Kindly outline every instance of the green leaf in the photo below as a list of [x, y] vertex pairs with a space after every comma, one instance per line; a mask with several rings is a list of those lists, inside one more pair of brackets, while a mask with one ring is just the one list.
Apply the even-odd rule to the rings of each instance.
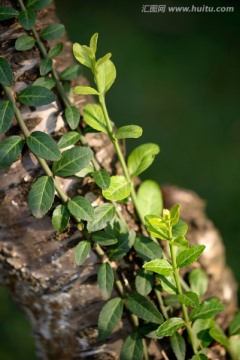
[[112, 176], [110, 179], [110, 183], [109, 187], [101, 192], [106, 199], [116, 201], [124, 199], [130, 195], [131, 189], [131, 185], [125, 177], [120, 175], [116, 175], [118, 176]]
[[63, 48], [63, 43], [59, 43], [50, 48], [50, 49], [48, 53], [48, 58], [50, 58], [51, 59], [56, 57], [62, 52]]
[[210, 329], [209, 333], [212, 338], [216, 341], [222, 345], [227, 348], [229, 344], [228, 342], [228, 338], [227, 337], [223, 331], [216, 322], [213, 327]]
[[25, 35], [21, 35], [23, 36], [18, 37], [15, 43], [15, 49], [18, 51], [23, 51], [30, 50], [35, 44], [35, 39], [31, 36]]
[[53, 161], [57, 160], [61, 158], [61, 154], [56, 143], [50, 136], [43, 132], [39, 131], [34, 131], [36, 132], [32, 132], [30, 136], [26, 138], [27, 144], [31, 151], [36, 155], [44, 159]]
[[94, 209], [94, 220], [90, 222], [88, 222], [87, 227], [88, 231], [90, 232], [94, 232], [102, 229], [105, 228], [108, 223], [110, 223], [113, 218], [115, 214], [115, 208], [112, 204], [106, 203]]
[[224, 306], [221, 304], [219, 299], [217, 298], [212, 298], [208, 300], [206, 300], [200, 304], [198, 308], [191, 311], [190, 316], [192, 320], [201, 319], [206, 319], [210, 318], [214, 316], [220, 312], [224, 310]]
[[70, 80], [74, 79], [80, 75], [81, 71], [81, 67], [77, 64], [66, 68], [60, 75], [61, 80]]
[[240, 335], [234, 335], [229, 338], [229, 351], [231, 355], [232, 360], [240, 360], [240, 355], [239, 357], [240, 351]]
[[202, 296], [206, 293], [208, 286], [208, 278], [204, 270], [202, 269], [194, 269], [189, 275], [189, 280], [190, 286], [192, 291], [196, 293], [200, 296]]
[[89, 241], [83, 240], [84, 241], [80, 241], [80, 243], [76, 246], [75, 251], [75, 260], [77, 265], [79, 266], [83, 264], [89, 255], [91, 250], [91, 246]]
[[76, 143], [80, 138], [80, 134], [76, 132], [72, 131], [70, 131], [62, 135], [58, 143], [58, 147], [59, 149], [67, 147]]
[[186, 344], [184, 338], [177, 332], [176, 332], [170, 337], [170, 341], [171, 347], [177, 359], [178, 360], [185, 360], [186, 352]]
[[73, 175], [80, 178], [81, 178], [85, 177], [89, 175], [90, 177], [90, 175], [93, 171], [94, 170], [93, 165], [91, 162], [89, 165], [88, 165], [84, 168], [78, 172]]
[[6, 59], [0, 57], [0, 84], [7, 86], [11, 86], [13, 83], [13, 74], [10, 66]]
[[163, 240], [165, 240], [169, 241], [170, 239], [170, 235], [169, 231], [168, 226], [161, 218], [153, 215], [146, 215], [145, 218], [146, 227], [148, 231], [149, 232], [154, 236]]
[[6, 132], [9, 128], [12, 122], [14, 115], [14, 108], [12, 102], [4, 100], [2, 101], [0, 101], [0, 134], [2, 134]]
[[180, 303], [176, 294], [169, 294], [164, 297], [164, 304], [167, 306], [176, 307], [180, 307], [181, 305], [181, 303]]
[[68, 124], [72, 130], [74, 130], [78, 127], [80, 119], [80, 114], [79, 110], [75, 107], [71, 105], [66, 108], [64, 113]]
[[142, 339], [138, 333], [136, 332], [132, 334], [131, 334], [127, 337], [123, 343], [120, 354], [120, 360], [141, 360], [143, 357], [143, 344]]
[[154, 181], [150, 180], [145, 180], [140, 186], [137, 194], [137, 198], [138, 206], [140, 210], [142, 216], [144, 217], [149, 214], [159, 216], [162, 210], [163, 205], [162, 196], [159, 185]]
[[98, 275], [97, 280], [98, 278], [98, 283], [99, 289], [101, 294], [104, 299], [108, 299], [111, 295], [113, 289], [114, 279], [114, 273], [109, 263], [102, 263], [98, 271]]
[[173, 270], [172, 266], [167, 259], [156, 259], [144, 264], [143, 267], [144, 268], [150, 271], [152, 271], [159, 274], [167, 276], [172, 274]]
[[158, 145], [150, 143], [146, 144], [144, 144], [139, 146], [132, 151], [128, 158], [128, 167], [131, 177], [134, 177], [140, 174], [144, 171], [151, 165], [154, 160], [156, 155], [160, 152], [160, 149]]
[[53, 173], [58, 176], [63, 177], [71, 176], [78, 172], [87, 166], [90, 162], [92, 158], [93, 154], [90, 148], [88, 147], [81, 147], [77, 146], [62, 152], [62, 155], [61, 159], [55, 162], [52, 169]]
[[54, 24], [47, 26], [41, 33], [41, 37], [45, 40], [55, 40], [62, 36], [64, 34], [65, 30], [65, 28], [63, 24]]
[[83, 197], [79, 196], [76, 196], [70, 200], [69, 201], [67, 207], [68, 205], [68, 209], [72, 215], [78, 219], [88, 221], [92, 221], [94, 217], [94, 210], [90, 202], [90, 201]]
[[154, 242], [153, 240], [147, 237], [141, 236], [143, 237], [137, 237], [134, 244], [134, 247], [137, 253], [142, 259], [147, 261], [156, 259], [161, 258], [162, 258], [162, 250], [159, 244]]
[[48, 58], [47, 58], [43, 59], [43, 60], [40, 65], [40, 75], [43, 76], [48, 74], [52, 69], [52, 60]]
[[27, 8], [30, 8], [34, 10], [39, 10], [49, 5], [52, 1], [53, 0], [28, 0], [27, 4]]
[[142, 129], [140, 126], [134, 125], [126, 125], [128, 126], [123, 126], [117, 129], [115, 136], [115, 137], [119, 139], [132, 138], [138, 138], [142, 136]]
[[51, 91], [44, 87], [36, 86], [31, 86], [21, 91], [18, 95], [18, 100], [23, 104], [30, 106], [40, 106], [49, 104], [56, 100], [55, 96]]
[[123, 311], [123, 303], [121, 298], [117, 297], [117, 298], [112, 299], [107, 302], [102, 309], [99, 316], [98, 323], [99, 340], [102, 341], [109, 337], [109, 336], [120, 321]]
[[187, 233], [188, 227], [187, 223], [181, 220], [179, 220], [177, 224], [173, 225], [172, 229], [172, 233], [173, 237], [183, 236]]
[[177, 256], [176, 260], [177, 262], [177, 266], [180, 268], [184, 268], [190, 265], [196, 261], [200, 256], [206, 247], [203, 245], [194, 245], [196, 246], [192, 246], [190, 249], [184, 250]]
[[74, 92], [75, 94], [84, 95], [99, 95], [98, 91], [91, 87], [85, 86], [77, 86], [74, 88]]
[[112, 54], [111, 53], [107, 53], [107, 54], [103, 56], [104, 57], [98, 59], [97, 64], [96, 62], [97, 67], [99, 66], [111, 58]]
[[164, 276], [159, 274], [157, 274], [157, 278], [161, 281], [161, 287], [162, 287], [164, 291], [168, 292], [170, 294], [177, 294], [177, 291], [175, 279], [173, 274], [168, 276]]
[[94, 49], [93, 50], [95, 54], [97, 50], [97, 49], [98, 33], [94, 33], [90, 40], [90, 46], [89, 44], [90, 48]]
[[0, 21], [1, 21], [15, 17], [19, 15], [19, 12], [11, 7], [4, 6], [0, 6]]
[[62, 232], [67, 228], [69, 222], [70, 216], [70, 214], [66, 206], [62, 205], [58, 205], [53, 212], [52, 219], [52, 224], [55, 230], [61, 233]]
[[15, 136], [10, 136], [6, 138], [2, 141], [0, 143], [0, 169], [3, 168], [10, 166], [13, 162], [17, 159], [21, 152], [24, 144], [24, 142], [20, 136], [17, 136], [13, 135]]
[[135, 285], [136, 289], [139, 294], [144, 296], [148, 295], [151, 291], [153, 287], [154, 283], [154, 277], [152, 273], [142, 269], [140, 269], [137, 274], [135, 280]]
[[206, 348], [204, 347], [208, 347], [211, 344], [212, 340], [212, 339], [209, 333], [210, 327], [211, 329], [214, 325], [214, 320], [213, 318], [209, 318], [207, 319], [198, 319], [194, 322], [192, 326], [192, 330], [194, 335], [194, 342], [196, 347], [200, 346], [199, 345], [199, 339], [200, 341], [201, 347]]
[[24, 29], [29, 30], [33, 27], [34, 23], [35, 25], [36, 17], [35, 13], [32, 9], [29, 9], [21, 11], [18, 18], [20, 23]]
[[84, 107], [83, 112], [83, 117], [85, 122], [94, 129], [105, 133], [108, 133], [107, 127], [102, 109], [100, 105], [94, 104], [88, 104]]
[[180, 214], [180, 208], [179, 204], [174, 205], [170, 210], [171, 222], [172, 225], [176, 225], [178, 223]]
[[186, 325], [183, 319], [175, 317], [172, 317], [164, 322], [157, 330], [156, 332], [158, 337], [161, 338], [165, 337], [166, 336], [172, 336], [176, 331]]
[[73, 46], [73, 53], [77, 61], [78, 61], [82, 64], [90, 68], [92, 67], [95, 56], [93, 49], [89, 47], [83, 45], [77, 44], [79, 43], [74, 43]]
[[126, 255], [133, 245], [135, 240], [136, 233], [134, 231], [130, 231], [126, 233], [119, 236], [118, 238], [118, 242], [117, 244], [110, 247], [107, 252], [107, 255], [110, 260], [118, 260], [122, 258]]
[[156, 306], [147, 298], [139, 294], [135, 293], [134, 294], [130, 294], [126, 299], [126, 303], [125, 304], [128, 309], [129, 310], [134, 314], [140, 318], [146, 321], [149, 321], [155, 323], [160, 324], [163, 322], [163, 318], [161, 314], [158, 310]]
[[198, 354], [200, 355], [195, 355], [189, 360], [209, 360], [209, 359], [206, 355], [202, 354]]
[[99, 92], [104, 94], [107, 92], [114, 82], [116, 77], [116, 69], [112, 61], [111, 60], [107, 60], [105, 61], [99, 65], [99, 62], [97, 65], [97, 71], [95, 74], [96, 80], [94, 82], [98, 84], [98, 88]]
[[117, 243], [119, 241], [113, 235], [109, 234], [104, 231], [97, 231], [99, 232], [95, 232], [92, 237], [92, 240], [98, 243], [103, 246], [109, 246]]
[[42, 176], [34, 183], [28, 195], [28, 205], [31, 212], [36, 218], [42, 218], [50, 209], [52, 205], [54, 199], [55, 193], [54, 182], [52, 177], [46, 176]]
[[110, 183], [110, 176], [108, 172], [104, 169], [100, 169], [102, 170], [96, 171], [92, 174], [94, 179], [94, 180], [99, 187], [103, 190], [105, 190], [109, 187]]
[[178, 295], [178, 298], [181, 304], [184, 304], [191, 307], [196, 308], [199, 306], [199, 299], [196, 293], [192, 292], [193, 291], [189, 291]]
[[46, 77], [41, 77], [34, 81], [32, 85], [34, 86], [38, 86], [47, 88], [47, 89], [51, 90], [55, 85], [56, 84], [54, 80], [48, 76], [44, 76]]
[[189, 249], [190, 245], [187, 239], [183, 236], [179, 236], [175, 238], [172, 240], [174, 241], [170, 241], [168, 242], [175, 246], [186, 249]]
[[240, 312], [237, 312], [239, 313], [235, 314], [233, 319], [229, 326], [229, 334], [232, 335], [240, 334]]

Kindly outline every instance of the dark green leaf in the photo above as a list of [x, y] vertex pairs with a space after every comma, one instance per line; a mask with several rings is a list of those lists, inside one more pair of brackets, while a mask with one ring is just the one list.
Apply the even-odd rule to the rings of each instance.
[[117, 244], [110, 247], [107, 252], [109, 259], [114, 260], [118, 260], [122, 258], [126, 255], [133, 245], [134, 243], [135, 237], [136, 235], [134, 231], [130, 231], [118, 237], [118, 242]]
[[56, 57], [62, 52], [63, 48], [63, 43], [59, 43], [50, 48], [49, 52], [48, 53], [48, 57], [51, 59]]
[[64, 70], [60, 75], [61, 80], [71, 80], [79, 76], [81, 72], [81, 67], [78, 65], [72, 65]]
[[115, 208], [112, 204], [108, 203], [106, 203], [94, 209], [94, 220], [90, 222], [88, 222], [87, 228], [89, 232], [94, 232], [102, 229], [106, 227], [106, 225], [110, 223], [113, 218], [115, 214]]
[[1, 21], [15, 17], [19, 15], [19, 12], [11, 7], [4, 6], [0, 6], [0, 21]]
[[117, 129], [116, 134], [115, 133], [116, 138], [120, 139], [131, 138], [138, 138], [142, 136], [142, 129], [140, 126], [134, 125], [126, 125], [128, 126], [123, 126]]
[[194, 269], [189, 275], [189, 280], [190, 286], [192, 291], [196, 293], [200, 296], [202, 296], [206, 293], [208, 286], [208, 278], [204, 270], [202, 269]]
[[194, 245], [196, 246], [192, 246], [190, 249], [184, 250], [178, 255], [176, 260], [177, 262], [177, 266], [180, 268], [184, 268], [190, 265], [196, 261], [200, 256], [206, 247], [203, 245]]
[[141, 360], [143, 356], [143, 344], [142, 339], [139, 334], [135, 332], [127, 337], [124, 342], [121, 349], [120, 356], [120, 360]]
[[163, 206], [162, 196], [159, 185], [154, 181], [150, 180], [145, 180], [140, 186], [137, 195], [137, 200], [140, 211], [143, 218], [147, 215], [154, 215], [159, 216], [162, 210]]
[[53, 161], [57, 160], [61, 158], [61, 154], [56, 143], [50, 136], [43, 132], [39, 131], [34, 131], [36, 132], [32, 132], [30, 136], [26, 138], [27, 144], [28, 146], [33, 153], [38, 156], [44, 159]]
[[143, 236], [141, 237], [137, 237], [134, 244], [134, 247], [138, 255], [144, 260], [148, 261], [160, 258], [162, 258], [162, 250], [159, 244], [154, 242], [152, 239]]
[[110, 184], [108, 188], [102, 191], [103, 196], [107, 199], [110, 200], [115, 201], [122, 200], [129, 196], [131, 191], [131, 185], [125, 177], [121, 175], [116, 175], [118, 176], [111, 176], [110, 179]]
[[220, 312], [224, 310], [224, 306], [221, 304], [219, 299], [217, 298], [212, 298], [208, 300], [206, 300], [200, 304], [198, 308], [191, 311], [190, 316], [192, 320], [201, 319], [206, 319], [210, 318], [214, 316]]
[[19, 51], [25, 51], [31, 49], [35, 44], [35, 39], [31, 36], [25, 35], [21, 35], [23, 36], [18, 37], [15, 43], [15, 49]]
[[189, 360], [209, 360], [209, 359], [206, 355], [202, 354], [198, 354], [200, 355], [195, 355]]
[[135, 279], [135, 285], [136, 289], [139, 294], [144, 296], [148, 295], [151, 291], [153, 287], [154, 283], [154, 277], [152, 273], [148, 271], [141, 269], [140, 269], [137, 274], [136, 278]]
[[183, 319], [175, 317], [172, 317], [164, 322], [157, 330], [156, 332], [158, 337], [161, 338], [165, 337], [166, 336], [172, 336], [176, 331], [186, 325]]
[[66, 108], [64, 113], [66, 118], [67, 122], [72, 130], [76, 129], [78, 127], [80, 118], [80, 113], [78, 109], [71, 105]]
[[29, 106], [40, 106], [49, 104], [56, 100], [55, 96], [51, 91], [44, 87], [36, 86], [31, 86], [21, 91], [18, 95], [18, 100], [22, 103]]
[[29, 9], [21, 11], [18, 18], [20, 23], [24, 29], [29, 30], [33, 27], [34, 23], [35, 25], [36, 17], [35, 13], [32, 9]]
[[99, 92], [104, 94], [105, 93], [107, 92], [114, 82], [116, 77], [116, 70], [114, 65], [111, 60], [107, 60], [105, 61], [99, 65], [99, 62], [97, 65], [97, 72], [95, 73], [96, 81], [98, 85]]
[[80, 243], [76, 246], [75, 251], [75, 260], [77, 265], [79, 266], [83, 264], [87, 258], [91, 250], [91, 246], [89, 241], [83, 240], [84, 241], [80, 241]]
[[52, 216], [52, 224], [55, 230], [61, 233], [62, 232], [67, 228], [69, 222], [70, 214], [66, 206], [62, 205], [58, 205], [55, 209]]
[[48, 74], [52, 69], [52, 60], [50, 58], [47, 58], [43, 59], [43, 60], [40, 65], [40, 75], [43, 76]]
[[29, 193], [28, 198], [28, 205], [31, 212], [36, 218], [42, 218], [50, 209], [52, 205], [54, 199], [55, 193], [54, 182], [52, 177], [44, 176], [42, 176], [34, 183]]
[[177, 359], [178, 360], [185, 360], [186, 350], [186, 344], [184, 338], [177, 332], [175, 332], [170, 338], [171, 347]]
[[5, 101], [0, 101], [0, 134], [2, 134], [6, 132], [9, 128], [12, 122], [14, 115], [14, 108], [12, 102], [4, 100]]
[[62, 135], [58, 143], [58, 145], [59, 149], [67, 147], [76, 143], [80, 138], [80, 134], [76, 132], [72, 131], [70, 131]]
[[75, 94], [84, 95], [99, 95], [99, 93], [94, 88], [86, 86], [77, 86], [74, 88], [74, 92]]
[[52, 1], [53, 0], [28, 0], [27, 4], [27, 8], [32, 8], [34, 10], [39, 10], [49, 5]]
[[227, 337], [223, 331], [216, 322], [213, 327], [210, 329], [209, 333], [212, 338], [216, 341], [222, 345], [227, 348], [229, 344], [228, 342], [228, 338]]
[[114, 274], [112, 269], [109, 263], [102, 263], [98, 271], [98, 283], [99, 289], [101, 294], [104, 299], [108, 299], [111, 295], [113, 289], [114, 279]]
[[168, 276], [164, 276], [159, 274], [157, 274], [157, 278], [161, 281], [161, 287], [162, 287], [164, 291], [168, 292], [170, 294], [177, 294], [177, 291], [175, 279], [173, 274]]
[[188, 227], [187, 223], [181, 220], [179, 220], [177, 224], [173, 225], [172, 229], [172, 233], [173, 237], [183, 236], [187, 233]]
[[0, 84], [7, 86], [11, 86], [13, 83], [13, 74], [10, 66], [6, 59], [0, 57]]
[[13, 135], [15, 136], [10, 136], [0, 142], [0, 169], [3, 168], [10, 166], [13, 162], [17, 159], [21, 152], [24, 144], [24, 142], [20, 136], [17, 136]]
[[100, 342], [106, 339], [112, 332], [119, 322], [121, 318], [123, 310], [123, 303], [121, 298], [117, 297], [108, 301], [101, 310], [98, 321], [98, 328]]
[[41, 37], [45, 40], [55, 40], [62, 36], [64, 33], [65, 32], [65, 28], [63, 24], [54, 24], [47, 26], [41, 33]]
[[94, 216], [94, 210], [90, 202], [90, 201], [83, 197], [79, 196], [75, 196], [75, 197], [71, 199], [68, 203], [68, 209], [73, 216], [80, 220], [91, 221], [93, 220]]
[[92, 174], [95, 181], [98, 186], [103, 190], [107, 189], [109, 187], [110, 183], [110, 176], [108, 172], [104, 169], [100, 169], [102, 170], [96, 171]]
[[191, 307], [197, 308], [199, 305], [199, 299], [196, 293], [192, 292], [193, 291], [189, 291], [178, 295], [178, 298], [181, 303]]
[[181, 303], [180, 303], [176, 294], [171, 294], [164, 297], [164, 304], [167, 306], [176, 307], [180, 307], [181, 305]]
[[104, 231], [97, 231], [99, 232], [95, 232], [92, 237], [92, 240], [98, 243], [103, 246], [109, 246], [117, 243], [119, 241], [113, 235], [109, 234]]
[[156, 259], [144, 264], [143, 267], [144, 268], [150, 271], [152, 271], [159, 274], [167, 276], [172, 274], [173, 270], [173, 268], [172, 266], [167, 259]]
[[39, 86], [44, 87], [50, 90], [54, 87], [56, 83], [55, 82], [53, 79], [48, 76], [44, 76], [46, 77], [41, 77], [39, 78], [35, 81], [34, 81], [32, 85], [35, 86]]
[[207, 347], [211, 344], [212, 340], [212, 338], [209, 333], [210, 327], [211, 329], [214, 325], [214, 319], [212, 318], [208, 318], [210, 319], [198, 319], [194, 322], [192, 326], [192, 330], [194, 335], [194, 342], [196, 347], [200, 346], [199, 345], [199, 340], [203, 348]]
[[229, 334], [232, 335], [240, 334], [240, 312], [238, 312], [234, 317], [232, 321], [229, 326]]
[[129, 170], [131, 177], [134, 177], [140, 174], [144, 171], [151, 165], [154, 160], [156, 155], [160, 152], [160, 149], [158, 145], [150, 143], [146, 144], [144, 144], [139, 146], [133, 150], [129, 156], [127, 161]]
[[62, 153], [62, 155], [61, 159], [55, 162], [52, 169], [55, 175], [63, 177], [71, 176], [78, 172], [87, 166], [90, 162], [92, 158], [93, 154], [90, 148], [88, 147], [74, 147], [72, 148], [67, 150]]
[[139, 294], [135, 293], [130, 295], [126, 298], [126, 307], [134, 314], [140, 318], [146, 321], [149, 321], [155, 323], [160, 324], [163, 322], [163, 318], [161, 314], [153, 303], [147, 298]]
[[108, 133], [107, 127], [103, 112], [101, 106], [96, 104], [88, 104], [84, 107], [83, 112], [84, 121], [90, 126], [94, 129], [105, 133]]

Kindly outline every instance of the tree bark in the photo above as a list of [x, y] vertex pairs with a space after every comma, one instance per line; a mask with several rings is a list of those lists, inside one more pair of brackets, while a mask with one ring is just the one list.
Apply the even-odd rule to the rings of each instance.
[[[27, 194], [33, 182], [43, 172], [34, 156], [26, 149], [21, 158], [6, 170], [1, 170], [0, 197], [0, 282], [9, 288], [14, 299], [27, 316], [33, 328], [33, 335], [36, 343], [37, 355], [40, 359], [117, 359], [123, 339], [133, 330], [126, 315], [107, 343], [99, 343], [97, 335], [97, 317], [104, 303], [99, 294], [96, 277], [100, 261], [93, 251], [83, 266], [76, 266], [74, 258], [74, 247], [83, 236], [78, 229], [73, 225], [60, 235], [55, 232], [51, 224], [50, 214], [39, 220], [30, 215], [27, 205]], [[210, 278], [209, 296], [219, 296], [226, 306], [226, 310], [218, 321], [225, 326], [229, 323], [236, 308], [236, 284], [231, 272], [225, 263], [225, 251], [219, 234], [204, 212], [204, 203], [197, 195], [189, 191], [171, 186], [162, 186], [165, 206], [169, 207], [177, 202], [181, 205], [182, 216], [190, 226], [189, 239], [192, 243], [206, 244], [207, 248], [200, 260]], [[7, 20], [0, 27], [1, 55], [7, 58], [14, 72], [14, 88], [16, 92], [31, 84], [38, 76], [41, 57], [36, 47], [29, 51], [15, 52], [14, 43], [17, 37], [25, 32], [17, 21]], [[59, 98], [56, 102], [49, 105], [33, 108], [21, 106], [21, 112], [30, 131], [40, 130], [52, 135], [57, 139], [66, 130], [62, 113], [63, 107]], [[110, 172], [115, 173], [117, 161], [112, 145], [103, 134], [92, 134], [87, 136], [90, 145], [94, 150], [97, 161]], [[102, 201], [101, 195], [89, 178], [82, 180], [69, 179], [61, 180], [62, 187], [71, 196], [75, 194], [85, 194], [97, 203]], [[46, 26], [57, 21], [53, 4], [38, 12], [36, 28], [39, 32]], [[73, 62], [70, 42], [64, 37], [64, 51], [53, 63], [59, 73]], [[162, 349], [152, 340], [149, 347], [154, 359], [163, 359]], [[131, 207], [127, 209], [122, 205], [122, 211], [132, 228], [136, 227]], [[90, 97], [77, 96], [74, 100], [80, 111], [87, 101], [91, 101]], [[16, 2], [12, 0], [3, 0], [0, 5], [10, 5], [16, 8]], [[18, 134], [19, 130], [15, 122], [8, 134]], [[82, 77], [77, 81], [86, 85], [86, 80]]]

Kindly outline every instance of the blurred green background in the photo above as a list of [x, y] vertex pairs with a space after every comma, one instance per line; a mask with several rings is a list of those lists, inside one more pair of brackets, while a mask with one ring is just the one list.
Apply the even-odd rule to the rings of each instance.
[[[170, 183], [194, 190], [207, 201], [207, 213], [221, 232], [226, 246], [228, 261], [240, 283], [239, 255], [240, 251], [240, 230], [238, 209], [240, 204], [240, 169], [239, 165], [240, 153], [240, 106], [239, 102], [240, 52], [239, 44], [240, 32], [240, 7], [233, 2], [212, 0], [204, 3], [191, 1], [162, 1], [156, 3], [177, 6], [205, 5], [212, 6], [235, 6], [234, 13], [141, 13], [142, 4], [157, 4], [150, 1], [96, 1], [56, 0], [57, 12], [61, 20], [65, 25], [71, 41], [87, 44], [92, 34], [97, 31], [100, 35], [98, 55], [101, 56], [110, 51], [113, 55], [112, 59], [117, 67], [117, 80], [107, 96], [107, 100], [111, 117], [116, 124], [137, 124], [143, 127], [145, 133], [141, 139], [128, 141], [128, 150], [143, 142], [156, 142], [161, 146], [161, 152], [150, 169], [142, 177], [151, 178], [161, 183]], [[0, 316], [1, 320], [0, 353], [2, 360], [30, 360], [36, 358], [30, 336], [31, 330], [26, 321], [9, 299], [8, 293], [2, 289], [0, 293]]]

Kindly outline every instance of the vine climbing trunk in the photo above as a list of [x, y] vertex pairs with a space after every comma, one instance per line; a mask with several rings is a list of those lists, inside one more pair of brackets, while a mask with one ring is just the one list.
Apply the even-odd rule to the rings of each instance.
[[[26, 149], [21, 158], [6, 170], [1, 170], [0, 197], [0, 282], [10, 289], [13, 298], [27, 316], [32, 325], [37, 354], [40, 359], [114, 359], [118, 358], [123, 338], [132, 331], [132, 326], [127, 318], [118, 326], [110, 340], [103, 344], [98, 340], [97, 327], [98, 315], [103, 305], [103, 301], [98, 290], [96, 278], [100, 260], [93, 251], [83, 266], [78, 267], [75, 263], [73, 249], [84, 235], [73, 225], [60, 235], [55, 232], [52, 226], [50, 215], [38, 220], [30, 215], [27, 205], [27, 194], [37, 176], [44, 173], [35, 158]], [[213, 225], [204, 215], [204, 203], [198, 196], [189, 191], [169, 186], [163, 186], [165, 206], [171, 207], [176, 201], [181, 205], [183, 218], [189, 223], [190, 229], [189, 238], [192, 243], [207, 245], [207, 250], [200, 260], [211, 280], [208, 295], [219, 296], [226, 305], [226, 310], [218, 321], [225, 325], [229, 322], [236, 307], [236, 285], [231, 273], [225, 263], [224, 248], [220, 237]], [[15, 40], [25, 32], [14, 18], [3, 22], [0, 26], [1, 56], [8, 60], [14, 72], [14, 91], [18, 92], [37, 79], [42, 55], [37, 46], [27, 51], [17, 52], [14, 47]], [[65, 127], [63, 115], [63, 101], [56, 91], [57, 101], [48, 105], [33, 107], [21, 106], [21, 113], [29, 131], [41, 130], [58, 138], [64, 131]], [[98, 162], [110, 172], [115, 173], [118, 166], [113, 145], [104, 134], [88, 134], [87, 138]], [[80, 190], [98, 204], [102, 202], [101, 194], [87, 178], [83, 180], [61, 179], [62, 188], [70, 195], [78, 194]], [[36, 32], [40, 31], [47, 25], [58, 22], [53, 4], [37, 13]], [[64, 49], [61, 55], [54, 60], [54, 66], [57, 74], [73, 62], [71, 43], [64, 37]], [[155, 359], [163, 359], [164, 355], [153, 339], [149, 344], [149, 351]], [[126, 210], [122, 204], [122, 210], [126, 220], [132, 228], [137, 228], [130, 207]], [[74, 103], [81, 111], [85, 103], [93, 100], [89, 97], [77, 96]], [[2, 0], [0, 5], [16, 7], [18, 2], [12, 0]], [[20, 133], [15, 122], [7, 133], [13, 135]], [[82, 85], [86, 84], [86, 80], [82, 76], [76, 81]], [[47, 48], [54, 43], [46, 43]]]

